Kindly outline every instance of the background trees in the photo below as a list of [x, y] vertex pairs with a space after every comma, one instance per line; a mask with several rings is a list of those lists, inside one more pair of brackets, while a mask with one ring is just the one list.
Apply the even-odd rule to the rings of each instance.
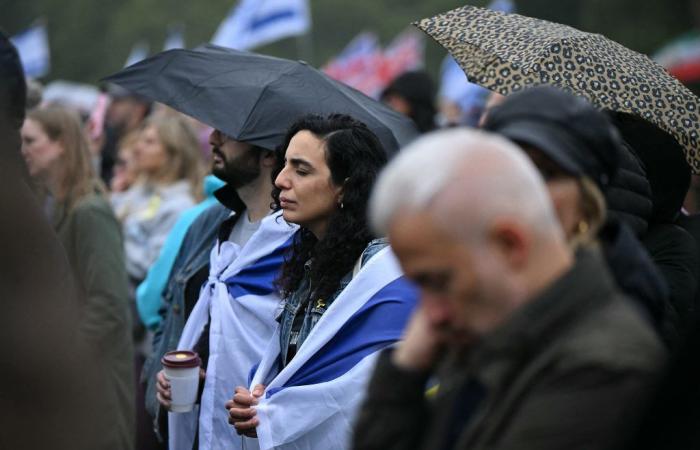
[[[152, 54], [162, 49], [168, 27], [174, 25], [184, 26], [187, 47], [193, 47], [209, 40], [222, 19], [233, 5], [235, 0], [101, 0], [1, 0], [0, 26], [11, 35], [23, 30], [39, 17], [45, 18], [48, 25], [53, 69], [45, 80], [62, 79], [92, 83], [122, 67], [133, 45], [140, 40], [148, 41]], [[692, 28], [694, 24], [691, 6], [700, 3], [696, 0], [678, 0], [663, 2], [654, 0], [515, 0], [519, 13], [568, 24], [586, 31], [599, 32], [635, 50], [646, 53], [653, 52], [669, 40]], [[362, 30], [374, 30], [385, 44], [415, 20], [468, 3], [479, 6], [486, 4], [485, 0], [310, 0], [312, 12], [311, 56], [301, 50], [297, 39], [289, 39], [258, 49], [262, 52], [290, 58], [303, 57], [320, 66], [342, 49], [349, 40]], [[427, 69], [437, 75], [440, 61], [446, 52], [427, 38]]]

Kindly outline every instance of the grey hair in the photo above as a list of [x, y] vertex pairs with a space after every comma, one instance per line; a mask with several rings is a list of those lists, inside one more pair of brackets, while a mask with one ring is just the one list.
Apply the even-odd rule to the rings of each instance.
[[384, 170], [377, 181], [370, 203], [370, 220], [375, 233], [385, 235], [391, 222], [398, 214], [428, 210], [450, 228], [461, 228], [459, 224], [484, 224], [499, 215], [511, 214], [531, 224], [536, 231], [563, 235], [542, 178], [527, 156], [515, 145], [504, 138], [484, 131], [464, 129], [452, 129], [427, 134], [406, 147]]

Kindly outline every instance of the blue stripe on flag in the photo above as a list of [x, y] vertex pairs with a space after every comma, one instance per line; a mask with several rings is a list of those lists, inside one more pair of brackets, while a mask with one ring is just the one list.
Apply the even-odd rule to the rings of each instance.
[[247, 380], [247, 385], [250, 386], [254, 377], [255, 373], [256, 373], [258, 368], [260, 364], [260, 361], [258, 362], [252, 366], [249, 372]]
[[313, 356], [291, 377], [283, 387], [270, 389], [267, 393], [268, 397], [287, 387], [313, 384], [330, 381], [346, 373], [365, 357], [399, 340], [407, 322], [419, 298], [417, 289], [404, 277], [400, 277], [380, 290], [357, 311], [340, 329], [330, 341]]
[[239, 298], [246, 295], [251, 295], [260, 296], [267, 295], [273, 292], [275, 288], [274, 283], [280, 272], [281, 266], [284, 261], [285, 254], [292, 242], [295, 236], [292, 236], [282, 245], [269, 254], [262, 257], [254, 263], [246, 267], [232, 277], [225, 281], [230, 295], [235, 298]]
[[249, 30], [254, 31], [260, 28], [264, 28], [274, 22], [288, 20], [286, 19], [291, 19], [298, 15], [299, 11], [295, 9], [290, 9], [286, 10], [282, 10], [266, 16], [259, 18], [257, 18], [250, 23], [248, 27]]

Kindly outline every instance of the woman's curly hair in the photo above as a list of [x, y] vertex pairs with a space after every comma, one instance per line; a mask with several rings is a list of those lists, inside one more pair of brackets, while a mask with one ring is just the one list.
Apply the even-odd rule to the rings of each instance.
[[[342, 208], [338, 207], [331, 217], [325, 235], [319, 241], [309, 229], [302, 228], [297, 234], [283, 265], [281, 274], [276, 283], [285, 297], [296, 290], [306, 275], [304, 267], [307, 261], [311, 260], [309, 275], [312, 295], [317, 299], [328, 299], [338, 289], [341, 279], [350, 271], [372, 237], [368, 224], [366, 209], [372, 188], [381, 168], [388, 162], [386, 153], [377, 136], [363, 123], [345, 114], [332, 114], [327, 116], [309, 115], [300, 119], [289, 128], [283, 144], [276, 152], [276, 166], [273, 172], [273, 182], [284, 166], [286, 150], [293, 136], [302, 131], [307, 130], [324, 142], [326, 162], [330, 170], [332, 183], [343, 188]], [[275, 186], [272, 193], [274, 209], [280, 208], [279, 198], [280, 189]]]

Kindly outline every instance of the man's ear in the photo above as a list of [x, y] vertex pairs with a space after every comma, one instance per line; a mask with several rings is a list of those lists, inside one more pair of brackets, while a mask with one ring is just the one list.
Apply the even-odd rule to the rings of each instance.
[[501, 220], [495, 222], [492, 226], [489, 235], [491, 242], [495, 247], [498, 252], [511, 267], [516, 268], [522, 268], [527, 262], [531, 245], [531, 237], [521, 225], [511, 221]]
[[266, 167], [271, 168], [275, 166], [276, 162], [275, 152], [274, 152], [270, 150], [264, 150], [261, 159], [260, 159], [262, 167]]

